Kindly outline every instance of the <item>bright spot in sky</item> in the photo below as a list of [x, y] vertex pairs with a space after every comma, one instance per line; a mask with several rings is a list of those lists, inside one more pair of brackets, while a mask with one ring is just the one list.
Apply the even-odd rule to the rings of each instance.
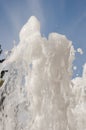
[[83, 54], [83, 50], [80, 48], [78, 48], [77, 51], [79, 53], [82, 55]]
[[77, 68], [77, 66], [74, 66], [73, 69], [76, 70]]

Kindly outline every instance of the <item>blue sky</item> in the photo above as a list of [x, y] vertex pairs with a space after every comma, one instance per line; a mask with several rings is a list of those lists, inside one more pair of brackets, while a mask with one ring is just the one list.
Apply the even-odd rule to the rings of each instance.
[[9, 50], [13, 47], [13, 43], [14, 39], [18, 44], [18, 38], [19, 32], [24, 24], [26, 23], [30, 16], [34, 15], [40, 20], [41, 24], [41, 32], [46, 36], [51, 32], [57, 32], [66, 35], [68, 39], [69, 39], [72, 41], [75, 48], [75, 49], [81, 47], [84, 52], [83, 56], [77, 53], [76, 55], [76, 59], [74, 63], [75, 64], [79, 67], [78, 68], [74, 73], [74, 74], [77, 73], [81, 74], [82, 66], [86, 61], [86, 0], [0, 0], [0, 44], [1, 44], [3, 49], [6, 50], [6, 49]]

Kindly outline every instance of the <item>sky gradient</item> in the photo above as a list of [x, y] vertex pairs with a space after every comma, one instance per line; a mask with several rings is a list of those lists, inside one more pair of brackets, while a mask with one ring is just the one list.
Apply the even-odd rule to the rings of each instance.
[[0, 0], [0, 44], [1, 44], [3, 49], [6, 50], [10, 50], [13, 46], [13, 41], [15, 40], [17, 44], [19, 40], [19, 33], [22, 27], [32, 15], [36, 16], [39, 20], [41, 24], [41, 29], [42, 35], [48, 36], [49, 33], [54, 32], [55, 32], [66, 35], [68, 39], [72, 41], [75, 48], [76, 49], [80, 47], [83, 50], [84, 54], [82, 55], [76, 53], [76, 59], [74, 63], [79, 68], [73, 73], [76, 74], [78, 73], [81, 74], [82, 66], [86, 61], [86, 18], [86, 0]]

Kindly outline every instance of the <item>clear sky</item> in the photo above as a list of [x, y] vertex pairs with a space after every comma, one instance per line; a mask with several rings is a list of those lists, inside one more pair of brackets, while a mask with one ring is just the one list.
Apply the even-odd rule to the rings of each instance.
[[76, 55], [76, 59], [74, 63], [75, 64], [76, 64], [78, 68], [75, 73], [81, 73], [82, 66], [86, 61], [86, 0], [0, 0], [0, 44], [1, 44], [3, 49], [6, 50], [6, 49], [9, 50], [13, 47], [13, 43], [14, 39], [18, 44], [18, 38], [19, 32], [24, 24], [25, 24], [30, 17], [30, 16], [34, 15], [40, 20], [41, 24], [41, 32], [46, 36], [51, 32], [57, 32], [66, 35], [68, 39], [69, 39], [72, 41], [75, 48], [76, 49], [80, 47], [84, 52], [83, 56], [77, 53]]

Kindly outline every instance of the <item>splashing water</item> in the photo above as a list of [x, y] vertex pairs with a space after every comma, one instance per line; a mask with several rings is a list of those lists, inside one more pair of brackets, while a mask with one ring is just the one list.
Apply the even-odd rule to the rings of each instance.
[[75, 52], [71, 41], [67, 40], [65, 36], [55, 33], [50, 33], [48, 39], [41, 36], [40, 31], [40, 24], [38, 20], [33, 16], [32, 16], [20, 32], [20, 40], [19, 44], [12, 49], [10, 56], [8, 56], [7, 60], [3, 63], [2, 68], [8, 68], [9, 72], [5, 76], [5, 81], [3, 85], [0, 89], [0, 130], [86, 130], [86, 101], [86, 65], [84, 65], [83, 77], [78, 77], [72, 80], [71, 81], [72, 71], [72, 63], [75, 56], [74, 52]]

